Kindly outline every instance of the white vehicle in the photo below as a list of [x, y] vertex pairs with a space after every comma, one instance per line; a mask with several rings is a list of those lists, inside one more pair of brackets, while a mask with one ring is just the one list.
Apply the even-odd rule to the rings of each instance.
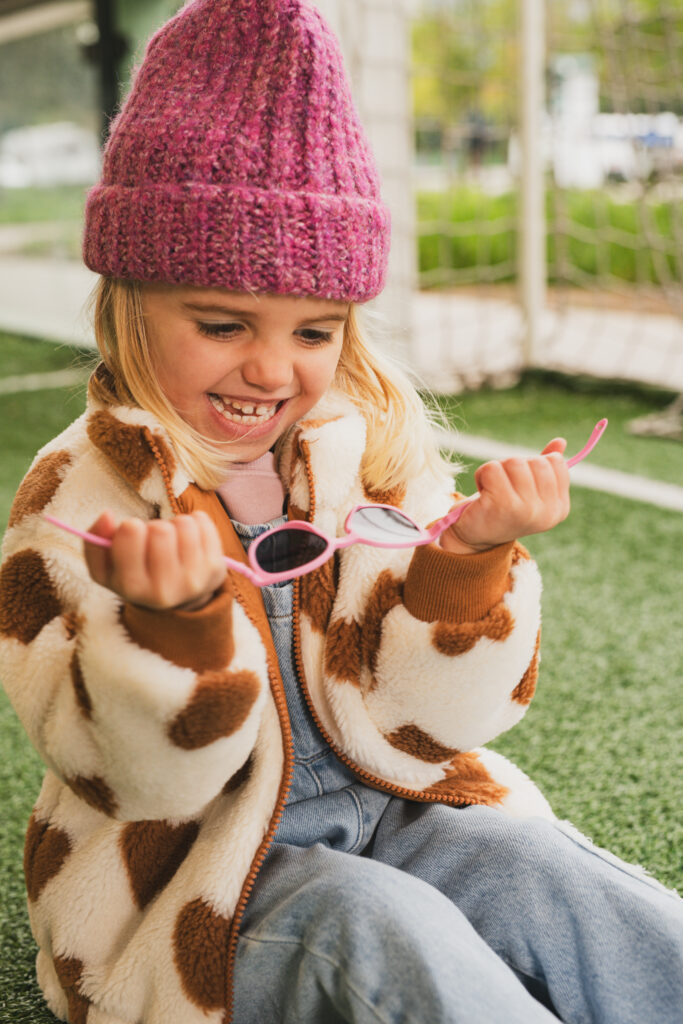
[[96, 134], [72, 122], [56, 122], [48, 124], [19, 128], [6, 132], [0, 139], [0, 188], [15, 188], [69, 184], [93, 184], [100, 175], [101, 157], [99, 142]]

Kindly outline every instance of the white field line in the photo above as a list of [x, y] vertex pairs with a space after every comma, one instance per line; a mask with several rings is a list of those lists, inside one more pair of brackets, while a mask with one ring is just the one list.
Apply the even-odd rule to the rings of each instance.
[[[583, 462], [571, 470], [572, 484], [651, 504], [662, 508], [683, 511], [683, 487]], [[477, 459], [498, 460], [513, 457], [527, 458], [537, 455], [537, 451], [478, 436], [452, 433], [437, 428], [436, 433], [439, 444], [444, 450]]]
[[88, 377], [91, 371], [82, 369], [71, 368], [56, 371], [0, 378], [0, 395], [5, 395], [74, 386], [83, 383]]

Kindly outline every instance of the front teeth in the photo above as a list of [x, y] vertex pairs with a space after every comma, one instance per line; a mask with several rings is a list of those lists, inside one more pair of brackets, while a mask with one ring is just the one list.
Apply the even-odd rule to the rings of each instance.
[[272, 417], [277, 409], [277, 403], [269, 406], [263, 405], [255, 406], [251, 404], [231, 400], [228, 406], [218, 395], [210, 394], [209, 398], [213, 406], [228, 420], [242, 424], [253, 424], [264, 422]]

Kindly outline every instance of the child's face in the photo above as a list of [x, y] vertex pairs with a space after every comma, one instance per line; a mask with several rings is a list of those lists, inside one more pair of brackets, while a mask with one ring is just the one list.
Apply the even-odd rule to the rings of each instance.
[[142, 287], [142, 303], [151, 357], [162, 389], [181, 417], [205, 437], [220, 442], [230, 441], [229, 451], [240, 461], [250, 461], [265, 453], [283, 432], [311, 409], [332, 383], [342, 347], [344, 323], [348, 314], [348, 303], [316, 298], [233, 293], [220, 289], [148, 284]]

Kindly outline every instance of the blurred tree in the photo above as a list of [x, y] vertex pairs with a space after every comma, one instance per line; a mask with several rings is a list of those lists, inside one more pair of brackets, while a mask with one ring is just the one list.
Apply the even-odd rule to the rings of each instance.
[[97, 105], [97, 81], [95, 69], [85, 61], [74, 25], [62, 28], [16, 40], [0, 45], [0, 133], [15, 127], [64, 120], [74, 121], [88, 128], [98, 128]]
[[[517, 23], [518, 0], [452, 0], [447, 4], [424, 2], [413, 24], [414, 111], [418, 124], [438, 123], [445, 127], [465, 124], [472, 111], [502, 126], [516, 122], [518, 96], [519, 60]], [[683, 114], [683, 94], [680, 83], [683, 70], [683, 3], [679, 0], [547, 0], [549, 53], [592, 53], [600, 80], [602, 110], [658, 111], [670, 110]]]

